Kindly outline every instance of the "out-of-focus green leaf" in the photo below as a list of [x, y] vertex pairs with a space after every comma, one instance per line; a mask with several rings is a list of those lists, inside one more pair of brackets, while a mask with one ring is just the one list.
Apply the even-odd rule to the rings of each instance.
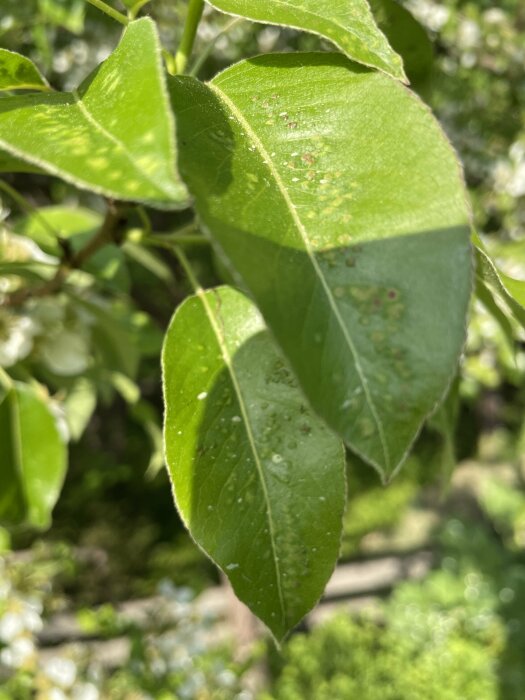
[[176, 208], [186, 204], [186, 189], [175, 171], [176, 159], [173, 118], [167, 97], [158, 36], [153, 22], [145, 17], [129, 24], [117, 49], [75, 92], [0, 98], [0, 147], [15, 156], [80, 187], [120, 200], [144, 202], [160, 208]]
[[27, 524], [40, 529], [49, 527], [51, 520], [51, 512], [58, 498], [64, 478], [67, 464], [66, 448], [59, 434], [54, 417], [36, 390], [24, 384], [13, 382], [11, 388], [3, 390], [0, 399], [0, 471], [2, 487], [0, 493], [0, 522], [11, 525]]
[[281, 639], [318, 600], [335, 565], [339, 547], [345, 496], [344, 457], [341, 443], [310, 411], [290, 370], [273, 343], [256, 308], [243, 294], [224, 286], [188, 299], [176, 312], [166, 338], [163, 355], [166, 455], [178, 508], [194, 539], [228, 576], [238, 597]]
[[378, 29], [367, 0], [249, 0], [211, 0], [212, 5], [225, 12], [261, 22], [293, 27], [323, 36], [331, 41], [353, 60], [368, 66], [381, 70], [398, 79], [406, 80], [402, 59], [391, 47], [383, 33]]
[[473, 241], [476, 247], [476, 272], [477, 276], [491, 291], [510, 311], [525, 330], [525, 281], [514, 279], [500, 271], [494, 261], [490, 256], [486, 248], [478, 234], [473, 233]]
[[38, 0], [38, 5], [42, 18], [54, 25], [62, 27], [75, 34], [80, 34], [84, 28], [84, 17], [86, 4], [85, 0]]
[[83, 434], [95, 410], [97, 402], [96, 388], [93, 382], [84, 377], [75, 380], [68, 392], [63, 402], [63, 406], [70, 436], [72, 441], [78, 441]]
[[[47, 253], [58, 256], [63, 255], [63, 249], [60, 241], [68, 243], [71, 255], [76, 253], [86, 245], [89, 240], [98, 230], [102, 224], [102, 216], [97, 212], [81, 207], [53, 206], [40, 208], [17, 222], [15, 228], [17, 232], [34, 240]], [[93, 255], [83, 266], [83, 270], [91, 274], [100, 282], [128, 293], [130, 286], [130, 278], [124, 254], [117, 245], [107, 244]]]
[[0, 48], [0, 91], [30, 90], [37, 91], [47, 91], [50, 89], [47, 82], [38, 69], [31, 60], [24, 56], [15, 52]]
[[102, 225], [102, 216], [97, 212], [81, 207], [55, 206], [41, 207], [30, 214], [17, 220], [14, 228], [15, 232], [28, 237], [35, 241], [46, 253], [59, 256], [61, 252], [60, 239], [73, 240], [80, 235], [93, 234]]
[[456, 368], [465, 337], [466, 316], [471, 292], [472, 264], [465, 190], [455, 153], [427, 108], [402, 85], [380, 73], [367, 71], [336, 54], [284, 54], [257, 57], [226, 70], [207, 86], [188, 77], [171, 80], [180, 138], [180, 167], [193, 194], [203, 226], [252, 295], [290, 363], [314, 409], [359, 454], [388, 478], [400, 467], [421, 425], [443, 396]]

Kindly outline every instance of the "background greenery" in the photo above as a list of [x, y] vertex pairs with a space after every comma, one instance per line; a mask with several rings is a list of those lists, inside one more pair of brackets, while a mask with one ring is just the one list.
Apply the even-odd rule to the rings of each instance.
[[[439, 417], [429, 423], [403, 473], [385, 490], [373, 472], [353, 458], [349, 460], [349, 498], [342, 549], [343, 560], [428, 548], [434, 553], [434, 568], [422, 583], [404, 582], [369, 611], [354, 615], [342, 614], [312, 630], [293, 635], [280, 656], [272, 647], [257, 649], [243, 666], [233, 662], [231, 648], [211, 644], [205, 633], [211, 623], [199, 617], [191, 597], [217, 582], [215, 570], [189, 540], [176, 516], [162, 460], [160, 430], [161, 404], [158, 359], [162, 335], [174, 307], [188, 292], [170, 253], [141, 255], [131, 236], [123, 247], [103, 250], [75, 282], [86, 291], [82, 302], [63, 296], [35, 301], [25, 328], [14, 312], [0, 308], [0, 363], [23, 381], [30, 375], [48, 387], [61, 428], [73, 438], [68, 476], [49, 531], [44, 536], [25, 528], [1, 532], [4, 562], [0, 571], [0, 696], [6, 699], [119, 698], [251, 698], [247, 685], [251, 664], [268, 668], [265, 700], [433, 699], [522, 700], [525, 696], [525, 343], [514, 342], [496, 309], [473, 302], [468, 342], [459, 376], [458, 426], [453, 436]], [[422, 26], [390, 37], [394, 47], [403, 53], [413, 86], [431, 104], [464, 162], [477, 228], [504, 271], [525, 280], [525, 6], [519, 1], [408, 0], [405, 4]], [[0, 265], [11, 264], [0, 281], [0, 292], [17, 290], [26, 274], [43, 274], [47, 257], [59, 253], [50, 245], [46, 227], [60, 226], [75, 248], [96, 228], [103, 208], [99, 198], [35, 174], [3, 177], [0, 246]], [[112, 50], [120, 28], [80, 0], [2, 0], [0, 45], [31, 56], [56, 88], [71, 89]], [[322, 40], [297, 32], [236, 21], [210, 10], [199, 30], [194, 71], [205, 78], [241, 57], [269, 51], [323, 48]], [[66, 610], [79, 611], [81, 623], [104, 638], [127, 635], [132, 641], [129, 663], [111, 675], [83, 655], [43, 659], [36, 640], [46, 617]], [[115, 606], [122, 601], [160, 593], [157, 629], [148, 633], [121, 620]], [[154, 0], [146, 9], [158, 20], [166, 45], [176, 48], [185, 11], [185, 2]], [[224, 275], [207, 250], [197, 246], [187, 248], [202, 282], [219, 283]], [[373, 3], [386, 32], [389, 26], [388, 4]], [[156, 227], [175, 225], [156, 213]], [[187, 224], [182, 213], [175, 226]]]

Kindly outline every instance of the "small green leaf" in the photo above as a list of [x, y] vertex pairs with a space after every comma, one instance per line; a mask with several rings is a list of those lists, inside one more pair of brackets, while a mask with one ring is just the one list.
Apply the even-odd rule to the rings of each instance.
[[352, 60], [385, 72], [395, 78], [406, 81], [402, 59], [390, 46], [387, 39], [377, 26], [366, 0], [287, 0], [210, 0], [212, 5], [227, 13], [244, 17], [255, 21], [292, 27], [323, 36], [332, 42]]
[[512, 314], [525, 330], [525, 281], [512, 278], [499, 270], [496, 264], [490, 255], [478, 234], [474, 233], [472, 237], [473, 242], [476, 247], [476, 271], [477, 279], [483, 283], [493, 295], [499, 299]]
[[79, 236], [83, 237], [94, 234], [102, 224], [102, 216], [97, 212], [81, 207], [59, 206], [40, 207], [17, 220], [14, 227], [15, 232], [28, 237], [35, 241], [47, 254], [60, 256], [62, 252], [60, 244], [60, 239], [73, 241]]
[[158, 36], [153, 22], [145, 18], [129, 24], [117, 49], [75, 92], [0, 98], [0, 147], [15, 156], [80, 187], [117, 199], [143, 202], [159, 208], [176, 208], [186, 204], [186, 190], [175, 171], [176, 159], [173, 118], [167, 97]]
[[49, 85], [32, 61], [24, 56], [8, 50], [0, 48], [0, 91], [30, 90], [43, 91], [49, 91]]
[[186, 77], [171, 80], [180, 138], [180, 163], [204, 227], [252, 295], [290, 363], [315, 411], [358, 453], [388, 478], [400, 467], [421, 425], [443, 396], [456, 368], [465, 337], [466, 317], [471, 290], [471, 254], [465, 190], [456, 156], [429, 110], [403, 86], [384, 75], [361, 68], [337, 54], [284, 54], [254, 58], [226, 70], [208, 86]]
[[345, 499], [344, 454], [340, 443], [309, 410], [291, 373], [271, 339], [255, 307], [243, 294], [224, 286], [190, 298], [177, 310], [166, 337], [163, 355], [166, 457], [179, 511], [195, 540], [228, 576], [238, 597], [281, 639], [318, 600], [337, 560]]
[[50, 525], [52, 510], [58, 498], [64, 478], [67, 464], [66, 448], [59, 434], [54, 417], [37, 391], [27, 385], [16, 382], [0, 398], [0, 469], [2, 489], [0, 493], [0, 522], [12, 525], [28, 524], [42, 530]]
[[[102, 225], [102, 216], [98, 213], [83, 207], [51, 206], [41, 208], [18, 220], [15, 226], [16, 232], [31, 238], [47, 253], [59, 257], [63, 256], [63, 249], [59, 241], [68, 241], [72, 254], [82, 249]], [[113, 244], [107, 244], [87, 261], [83, 267], [84, 271], [91, 274], [100, 282], [109, 287], [128, 292], [130, 287], [130, 278], [125, 256], [121, 248]]]

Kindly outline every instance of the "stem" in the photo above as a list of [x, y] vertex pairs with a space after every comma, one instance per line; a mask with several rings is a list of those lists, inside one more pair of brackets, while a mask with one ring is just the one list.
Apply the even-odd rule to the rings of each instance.
[[86, 1], [118, 22], [125, 26], [129, 23], [128, 18], [123, 14], [119, 12], [110, 6], [102, 0], [88, 0]]
[[130, 20], [134, 20], [136, 17], [138, 13], [147, 3], [151, 1], [152, 0], [137, 0], [136, 4], [133, 6], [129, 12], [129, 16]]
[[176, 255], [186, 275], [195, 294], [199, 294], [203, 292], [203, 290], [194, 272], [190, 262], [181, 248], [177, 246], [173, 246], [173, 251]]
[[204, 8], [204, 0], [190, 0], [189, 3], [187, 16], [180, 45], [175, 56], [175, 70], [176, 74], [184, 74], [192, 51], [198, 27]]
[[0, 386], [2, 386], [6, 391], [10, 391], [12, 387], [13, 386], [11, 377], [10, 377], [4, 369], [0, 366]]
[[152, 234], [154, 235], [145, 236], [140, 242], [147, 245], [151, 245], [172, 250], [176, 245], [210, 245], [206, 238], [199, 234], [189, 235], [170, 234], [162, 235]]
[[49, 296], [59, 291], [71, 271], [79, 269], [102, 248], [112, 240], [116, 240], [115, 234], [122, 217], [121, 211], [115, 205], [109, 204], [105, 219], [99, 231], [71, 260], [63, 259], [54, 277], [40, 287], [24, 288], [15, 292], [4, 301], [4, 306], [21, 306], [31, 298]]

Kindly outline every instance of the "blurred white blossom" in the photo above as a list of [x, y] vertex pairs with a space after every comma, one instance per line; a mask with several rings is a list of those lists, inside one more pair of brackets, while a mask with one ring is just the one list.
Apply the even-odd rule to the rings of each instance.
[[408, 4], [409, 9], [419, 21], [433, 31], [437, 32], [446, 24], [450, 16], [450, 10], [442, 5], [430, 0], [411, 0]]
[[48, 679], [56, 685], [62, 688], [67, 689], [71, 688], [75, 682], [77, 675], [77, 665], [70, 659], [59, 657], [58, 656], [48, 660], [42, 665], [41, 670]]
[[26, 315], [17, 315], [5, 309], [0, 309], [0, 366], [5, 367], [11, 367], [21, 360], [25, 359], [31, 352], [33, 348], [34, 337], [40, 330], [39, 324], [33, 319]]

